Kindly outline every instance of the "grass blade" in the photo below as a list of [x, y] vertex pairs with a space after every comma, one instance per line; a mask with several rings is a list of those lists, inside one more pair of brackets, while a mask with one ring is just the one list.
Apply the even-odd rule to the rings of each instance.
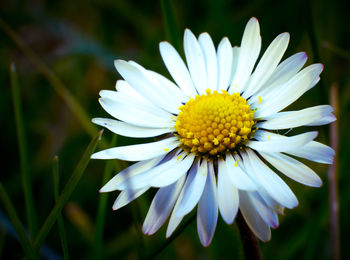
[[[103, 245], [102, 247], [103, 241], [103, 235], [105, 220], [106, 210], [109, 193], [104, 193], [100, 195], [98, 206], [98, 210], [96, 219], [96, 223], [94, 237], [94, 241], [92, 251], [93, 259], [103, 259], [102, 251]], [[112, 172], [113, 168], [113, 161], [109, 159], [106, 163], [103, 179], [102, 185], [106, 183], [111, 177]], [[111, 143], [111, 147], [115, 146], [116, 144], [117, 139], [117, 135], [113, 135], [113, 138]]]
[[[315, 61], [318, 62], [322, 62], [320, 53], [319, 48], [319, 43], [318, 38], [316, 32], [315, 25], [313, 17], [312, 6], [311, 1], [308, 1], [306, 5], [308, 15], [306, 16], [307, 18], [307, 30], [309, 35], [311, 47], [313, 52]], [[328, 92], [325, 85], [323, 76], [322, 78], [321, 76], [318, 89], [320, 93], [320, 99], [321, 103], [327, 103]]]
[[163, 19], [165, 23], [165, 28], [167, 37], [170, 43], [179, 51], [181, 46], [180, 42], [180, 35], [176, 21], [173, 9], [171, 2], [171, 0], [161, 0], [161, 5], [163, 17]]
[[3, 204], [14, 228], [18, 236], [19, 240], [26, 255], [29, 259], [35, 259], [37, 258], [30, 241], [24, 228], [21, 222], [7, 193], [1, 182], [0, 183], [0, 197]]
[[13, 62], [10, 67], [10, 73], [12, 93], [13, 103], [15, 115], [18, 142], [20, 158], [20, 162], [22, 185], [24, 193], [25, 206], [26, 210], [27, 222], [30, 235], [33, 239], [36, 235], [37, 229], [36, 217], [32, 190], [31, 183], [31, 179], [29, 171], [27, 151], [27, 142], [25, 132], [20, 95], [19, 85], [18, 78], [16, 71], [15, 65]]
[[[57, 221], [59, 234], [60, 236], [63, 253], [64, 259], [67, 260], [69, 259], [68, 248], [66, 234], [62, 216], [61, 212], [58, 213]], [[53, 172], [54, 188], [54, 192], [55, 202], [57, 203], [59, 196], [59, 163], [58, 158], [56, 155], [53, 160]]]
[[323, 41], [322, 44], [322, 46], [323, 48], [328, 50], [334, 54], [339, 56], [340, 57], [345, 59], [350, 60], [350, 52], [346, 50], [341, 48], [338, 46], [327, 41]]
[[103, 131], [101, 130], [92, 140], [86, 150], [69, 180], [65, 186], [54, 207], [51, 211], [45, 222], [41, 228], [34, 242], [34, 249], [38, 249], [46, 237], [56, 220], [58, 216], [65, 204], [67, 202], [78, 183], [84, 172], [87, 166], [91, 156], [95, 149], [98, 142], [99, 141]]

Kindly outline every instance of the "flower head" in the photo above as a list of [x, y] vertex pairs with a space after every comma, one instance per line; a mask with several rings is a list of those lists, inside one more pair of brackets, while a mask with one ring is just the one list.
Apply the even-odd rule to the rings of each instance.
[[152, 202], [143, 226], [144, 234], [154, 234], [170, 216], [166, 237], [170, 236], [184, 217], [197, 206], [197, 226], [200, 242], [207, 247], [213, 238], [219, 212], [226, 223], [232, 224], [239, 208], [247, 223], [256, 236], [265, 241], [270, 239], [270, 227], [276, 228], [278, 224], [277, 214], [282, 212], [284, 208], [294, 208], [298, 203], [296, 196], [283, 180], [279, 177], [281, 173], [300, 183], [318, 188], [322, 182], [313, 170], [293, 157], [298, 157], [321, 163], [331, 164], [335, 152], [327, 146], [315, 141], [318, 132], [309, 132], [292, 136], [277, 134], [275, 130], [327, 124], [335, 120], [332, 107], [324, 105], [307, 108], [297, 111], [281, 111], [318, 83], [323, 66], [319, 64], [314, 64], [302, 69], [307, 59], [305, 52], [298, 53], [280, 62], [289, 42], [289, 33], [282, 33], [274, 39], [255, 66], [260, 52], [261, 44], [259, 24], [256, 18], [252, 18], [246, 26], [240, 47], [232, 47], [228, 39], [224, 37], [216, 50], [208, 33], [202, 33], [197, 39], [188, 28], [184, 36], [184, 48], [187, 66], [173, 47], [167, 42], [160, 42], [160, 54], [175, 83], [157, 73], [146, 69], [134, 62], [118, 60], [114, 64], [124, 80], [117, 80], [116, 91], [103, 90], [99, 101], [104, 109], [116, 119], [95, 118], [92, 122], [107, 128], [117, 134], [130, 137], [158, 137], [155, 142], [112, 148], [95, 153], [92, 158], [99, 159], [117, 159], [138, 162], [121, 171], [102, 187], [101, 192], [121, 191], [113, 206], [115, 210], [129, 203], [152, 187], [159, 188]]

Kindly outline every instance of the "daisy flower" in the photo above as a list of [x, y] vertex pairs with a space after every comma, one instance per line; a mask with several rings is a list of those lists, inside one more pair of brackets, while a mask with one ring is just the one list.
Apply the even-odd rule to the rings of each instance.
[[207, 247], [213, 238], [219, 213], [226, 223], [232, 224], [239, 209], [252, 232], [263, 241], [269, 240], [271, 235], [270, 227], [278, 227], [278, 215], [285, 208], [295, 208], [298, 204], [297, 197], [279, 175], [283, 174], [307, 186], [318, 187], [323, 183], [313, 170], [296, 159], [297, 157], [320, 163], [331, 164], [335, 153], [330, 147], [315, 141], [317, 133], [313, 131], [291, 136], [278, 134], [276, 130], [327, 124], [335, 120], [332, 107], [328, 105], [315, 106], [296, 111], [282, 111], [318, 83], [323, 64], [313, 64], [302, 69], [308, 57], [302, 51], [280, 62], [289, 42], [289, 33], [282, 33], [273, 40], [258, 62], [261, 46], [260, 28], [256, 18], [251, 18], [245, 28], [240, 47], [232, 47], [227, 37], [223, 38], [216, 49], [208, 33], [201, 33], [197, 39], [190, 30], [186, 29], [184, 35], [184, 50], [187, 66], [172, 45], [162, 41], [159, 46], [162, 58], [174, 82], [153, 71], [148, 70], [133, 61], [116, 60], [114, 65], [124, 80], [117, 80], [116, 91], [101, 90], [99, 103], [115, 119], [99, 118], [92, 119], [94, 123], [104, 127], [119, 135], [137, 138], [156, 137], [152, 142], [112, 148], [92, 154], [94, 159], [116, 159], [136, 162], [116, 175], [102, 187], [101, 192], [121, 191], [113, 206], [114, 211], [121, 208], [151, 188], [159, 188], [154, 197], [143, 225], [143, 233], [150, 235], [156, 232], [170, 216], [165, 237], [170, 237], [183, 218], [197, 206], [197, 226], [200, 242]]

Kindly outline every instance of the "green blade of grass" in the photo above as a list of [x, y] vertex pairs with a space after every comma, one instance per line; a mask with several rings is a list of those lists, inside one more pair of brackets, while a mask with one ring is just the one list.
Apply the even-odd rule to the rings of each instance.
[[13, 103], [15, 115], [18, 142], [20, 158], [21, 177], [24, 194], [25, 206], [26, 209], [27, 223], [30, 235], [33, 239], [36, 236], [37, 228], [35, 209], [31, 183], [31, 179], [29, 171], [27, 151], [27, 143], [23, 119], [21, 102], [20, 97], [19, 82], [14, 63], [12, 63], [10, 67], [10, 73], [12, 93]]
[[[319, 43], [316, 31], [315, 23], [313, 18], [313, 14], [312, 10], [313, 10], [312, 6], [311, 1], [308, 1], [306, 5], [307, 10], [308, 14], [306, 17], [307, 17], [307, 28], [310, 40], [311, 47], [313, 52], [314, 56], [316, 62], [322, 62], [320, 53], [319, 48]], [[321, 77], [318, 89], [320, 93], [320, 99], [321, 103], [327, 103], [328, 101], [328, 89], [327, 89], [324, 81], [324, 77]]]
[[30, 241], [24, 228], [8, 195], [6, 191], [1, 182], [0, 183], [0, 197], [10, 220], [18, 236], [19, 240], [20, 243], [26, 255], [29, 259], [35, 259], [37, 258]]
[[95, 149], [98, 142], [99, 141], [103, 131], [101, 130], [92, 140], [86, 150], [69, 180], [65, 186], [54, 207], [51, 211], [49, 215], [44, 223], [34, 241], [34, 247], [37, 251], [44, 240], [55, 222], [58, 216], [65, 204], [67, 202], [82, 176], [87, 166], [91, 156]]
[[[59, 234], [60, 236], [63, 253], [64, 259], [67, 260], [69, 259], [68, 248], [67, 239], [65, 229], [61, 212], [58, 213], [57, 221]], [[58, 156], [55, 156], [53, 160], [53, 170], [54, 190], [54, 194], [56, 204], [58, 202], [59, 194], [59, 165]]]
[[87, 115], [84, 110], [79, 103], [74, 97], [68, 90], [68, 89], [60, 79], [56, 75], [42, 60], [22, 39], [7, 23], [0, 18], [0, 27], [12, 40], [17, 46], [24, 54], [34, 64], [38, 71], [42, 73], [52, 85], [54, 89], [57, 93], [64, 101], [68, 107], [73, 113], [87, 133], [92, 137], [96, 135], [97, 130], [91, 123], [90, 119]]
[[[94, 241], [92, 251], [93, 259], [103, 259], [103, 252], [102, 248], [103, 242], [103, 235], [105, 220], [106, 210], [108, 198], [108, 193], [105, 193], [100, 195], [98, 206], [98, 210], [96, 219], [96, 223], [94, 237]], [[111, 177], [112, 172], [113, 168], [113, 161], [109, 159], [106, 163], [103, 179], [102, 185], [106, 183]], [[113, 135], [113, 138], [111, 143], [111, 147], [115, 146], [116, 144], [117, 139], [117, 135]]]
[[327, 41], [323, 41], [322, 43], [322, 47], [337, 55], [342, 58], [350, 60], [350, 52], [332, 43]]
[[180, 40], [180, 35], [176, 21], [173, 9], [171, 2], [171, 0], [161, 0], [161, 5], [163, 17], [163, 19], [165, 23], [165, 28], [167, 37], [170, 42], [179, 52], [180, 50], [180, 45], [181, 47]]

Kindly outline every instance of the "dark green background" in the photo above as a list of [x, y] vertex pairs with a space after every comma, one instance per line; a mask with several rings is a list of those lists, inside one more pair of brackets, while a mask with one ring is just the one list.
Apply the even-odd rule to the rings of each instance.
[[[158, 42], [168, 39], [160, 1], [95, 0], [59, 0], [12, 1], [6, 0], [0, 2], [0, 15], [40, 57], [45, 64], [55, 72], [90, 117], [110, 117], [98, 104], [99, 91], [103, 89], [114, 89], [115, 81], [120, 78], [114, 68], [113, 59], [133, 60], [148, 68], [170, 77], [162, 62], [158, 49]], [[350, 72], [349, 65], [350, 53], [349, 44], [350, 28], [349, 9], [345, 1], [270, 1], [266, 0], [252, 1], [207, 0], [199, 1], [176, 1], [172, 0], [181, 41], [184, 29], [189, 27], [196, 35], [207, 30], [217, 46], [222, 37], [227, 36], [233, 45], [239, 45], [246, 22], [254, 15], [260, 22], [263, 51], [280, 32], [290, 32], [291, 38], [289, 47], [284, 58], [300, 51], [306, 51], [309, 58], [307, 64], [322, 62], [325, 67], [320, 83], [291, 106], [295, 109], [328, 103], [331, 83], [339, 84], [339, 174], [341, 253], [344, 259], [350, 254], [349, 237], [350, 178], [348, 173], [349, 139], [348, 133], [349, 129]], [[67, 181], [88, 143], [90, 138], [61, 98], [57, 94], [50, 83], [17, 47], [4, 31], [0, 29], [0, 76], [1, 88], [0, 103], [1, 180], [13, 201], [21, 219], [25, 223], [25, 207], [21, 183], [18, 148], [9, 76], [9, 63], [15, 62], [18, 72], [29, 153], [30, 173], [32, 177], [36, 210], [40, 227], [53, 205], [53, 188], [51, 166], [53, 155], [60, 155], [61, 187]], [[329, 224], [327, 166], [308, 163], [322, 178], [324, 185], [318, 189], [308, 187], [286, 180], [296, 193], [300, 204], [295, 210], [285, 210], [285, 216], [280, 216], [280, 227], [272, 231], [272, 238], [270, 242], [260, 244], [264, 259], [331, 259]], [[147, 237], [139, 233], [154, 191], [150, 191], [135, 202], [114, 213], [111, 208], [117, 193], [110, 194], [107, 209], [104, 242], [104, 258], [109, 259], [134, 259], [152, 252], [165, 240], [165, 227], [153, 236]], [[92, 237], [105, 161], [91, 161], [88, 168], [63, 213], [68, 238], [69, 252], [72, 259], [87, 259], [91, 258]], [[158, 255], [158, 259], [244, 259], [237, 226], [226, 226], [220, 217], [213, 241], [209, 248], [203, 248], [199, 241], [195, 223], [191, 224], [174, 242]], [[3, 223], [0, 230], [0, 259], [22, 259], [23, 252], [18, 242], [6, 232]], [[61, 257], [62, 253], [57, 228], [55, 225], [44, 244]], [[329, 126], [315, 128], [320, 131], [319, 141], [329, 143]], [[139, 141], [118, 137], [118, 146]], [[113, 135], [106, 130], [102, 138], [109, 143]], [[5, 218], [3, 210], [0, 206], [2, 222]], [[117, 166], [125, 167], [125, 163]]]

